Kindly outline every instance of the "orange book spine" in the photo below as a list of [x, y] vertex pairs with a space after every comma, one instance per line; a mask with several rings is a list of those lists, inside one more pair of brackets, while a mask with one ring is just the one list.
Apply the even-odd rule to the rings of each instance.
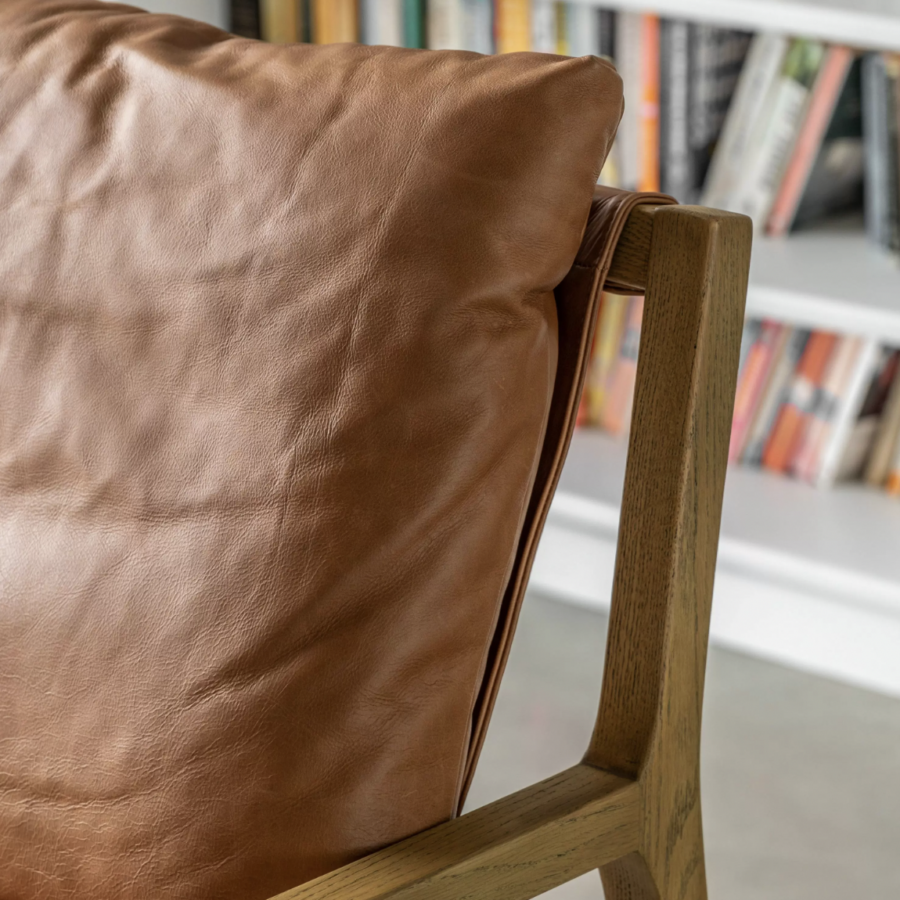
[[495, 0], [494, 8], [495, 14], [495, 34], [497, 53], [503, 53], [531, 50], [531, 5], [530, 0]]
[[773, 471], [783, 472], [787, 471], [801, 442], [807, 420], [814, 407], [817, 387], [821, 384], [823, 375], [837, 338], [833, 333], [815, 332], [809, 340], [796, 370], [788, 399], [783, 405], [763, 454], [763, 465]]
[[814, 88], [809, 107], [790, 160], [774, 202], [767, 227], [768, 233], [778, 236], [786, 234], [792, 223], [824, 136], [827, 130], [853, 60], [853, 54], [848, 48], [837, 46], [830, 48]]
[[359, 34], [357, 7], [355, 0], [314, 0], [313, 13], [313, 35], [315, 43], [321, 44], [351, 42], [357, 41]]
[[764, 322], [762, 331], [749, 352], [736, 394], [729, 454], [729, 461], [735, 461], [740, 458], [752, 420], [774, 361], [776, 345], [785, 326], [772, 322]]
[[660, 153], [660, 79], [659, 56], [660, 51], [659, 28], [659, 17], [646, 14], [641, 16], [641, 106], [639, 112], [639, 136], [640, 172], [638, 191], [660, 191], [659, 159]]

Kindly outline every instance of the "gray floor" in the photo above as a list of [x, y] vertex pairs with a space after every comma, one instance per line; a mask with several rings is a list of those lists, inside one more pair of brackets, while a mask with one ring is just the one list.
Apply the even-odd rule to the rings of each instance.
[[[900, 702], [714, 648], [709, 663], [704, 719], [703, 762], [704, 821], [710, 900], [898, 900], [900, 896]], [[509, 666], [468, 806], [472, 809], [578, 762], [587, 742], [597, 704], [607, 621], [603, 616], [531, 595], [527, 599]], [[599, 900], [603, 895], [595, 872], [545, 895], [556, 900]]]

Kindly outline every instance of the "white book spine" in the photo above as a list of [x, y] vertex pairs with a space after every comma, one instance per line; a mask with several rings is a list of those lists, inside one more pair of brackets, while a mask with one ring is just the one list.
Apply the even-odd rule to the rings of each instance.
[[463, 21], [462, 0], [428, 0], [427, 13], [427, 38], [428, 48], [436, 50], [463, 49]]
[[555, 2], [551, 0], [533, 0], [531, 12], [532, 44], [532, 50], [536, 52], [549, 53], [557, 53], [557, 35]]
[[833, 425], [826, 444], [821, 453], [816, 482], [817, 487], [828, 487], [833, 485], [838, 477], [845, 450], [864, 401], [869, 386], [882, 357], [881, 345], [876, 339], [866, 341], [860, 351], [855, 369], [848, 385], [847, 390], [838, 407]]
[[492, 0], [462, 0], [463, 21], [462, 26], [463, 49], [485, 54], [493, 53], [493, 7]]
[[761, 34], [754, 38], [742, 70], [740, 77], [710, 169], [701, 201], [704, 205], [721, 208], [731, 208], [738, 185], [744, 172], [744, 166], [754, 128], [776, 87], [789, 44], [788, 38], [779, 35]]
[[642, 61], [641, 18], [639, 14], [620, 12], [617, 17], [615, 41], [618, 70], [623, 82], [625, 108], [616, 139], [620, 186], [627, 190], [636, 190], [640, 177], [640, 152], [638, 115], [641, 102], [641, 67]]
[[599, 54], [599, 31], [598, 10], [588, 5], [569, 3], [567, 7], [567, 20], [568, 46], [569, 54], [573, 57], [579, 57]]

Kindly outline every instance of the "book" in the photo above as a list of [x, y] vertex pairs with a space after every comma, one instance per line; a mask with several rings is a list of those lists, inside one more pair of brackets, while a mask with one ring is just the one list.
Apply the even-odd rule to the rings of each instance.
[[809, 330], [798, 328], [788, 329], [787, 339], [775, 365], [751, 427], [747, 442], [741, 457], [741, 462], [751, 465], [761, 465], [768, 437], [772, 431], [781, 408], [788, 396], [792, 377], [811, 334]]
[[493, 22], [493, 0], [462, 0], [463, 12], [463, 48], [470, 51], [486, 54], [495, 52]]
[[872, 449], [864, 475], [866, 481], [873, 486], [881, 486], [885, 484], [890, 474], [900, 441], [900, 375], [895, 374], [874, 439]]
[[892, 496], [900, 496], [900, 445], [896, 451], [886, 480], [885, 487], [888, 494]]
[[757, 228], [764, 228], [803, 120], [813, 84], [824, 59], [825, 49], [823, 43], [802, 39], [792, 40], [783, 65], [782, 70], [758, 121], [754, 124], [743, 175], [731, 204], [733, 210], [750, 216]]
[[685, 202], [698, 203], [703, 186], [733, 98], [752, 38], [750, 33], [703, 24], [691, 24], [691, 61], [689, 111], [689, 141], [691, 156], [691, 171], [693, 184]]
[[861, 338], [846, 336], [839, 340], [830, 358], [803, 438], [791, 464], [791, 471], [798, 478], [814, 483], [819, 468], [821, 452], [826, 442], [841, 399], [847, 390], [862, 343]]
[[425, 23], [426, 17], [425, 0], [402, 0], [403, 46], [410, 48], [423, 48], [427, 46], [426, 39]]
[[301, 40], [301, 26], [300, 7], [296, 0], [260, 0], [260, 26], [262, 39], [269, 42], [278, 44], [293, 43]]
[[567, 56], [571, 53], [569, 47], [568, 10], [568, 5], [563, 2], [555, 2], [555, 9], [556, 54]]
[[360, 7], [360, 16], [361, 38], [366, 44], [375, 45], [403, 46], [403, 13], [402, 0], [362, 0]]
[[557, 53], [557, 3], [552, 0], [533, 0], [531, 12], [531, 49], [536, 52], [551, 53]]
[[870, 53], [863, 56], [861, 73], [863, 102], [862, 113], [862, 124], [865, 160], [864, 175], [864, 211], [866, 231], [870, 241], [885, 248], [889, 247], [890, 215], [890, 177], [888, 169], [891, 155], [889, 121], [889, 81], [884, 56], [880, 53]]
[[230, 0], [230, 30], [234, 35], [256, 39], [261, 37], [259, 0]]
[[659, 109], [660, 76], [659, 43], [660, 20], [656, 15], [640, 14], [641, 39], [640, 92], [640, 106], [638, 112], [638, 141], [639, 163], [638, 191], [653, 192], [660, 190], [659, 163], [660, 152]]
[[662, 191], [673, 196], [680, 202], [690, 202], [695, 186], [690, 143], [689, 124], [691, 89], [691, 58], [693, 50], [690, 24], [684, 20], [662, 19], [659, 25], [659, 183]]
[[313, 0], [312, 11], [312, 36], [314, 42], [320, 44], [352, 42], [359, 40], [359, 25], [357, 5], [356, 0]]
[[589, 422], [601, 424], [606, 400], [611, 388], [611, 377], [622, 340], [625, 318], [629, 303], [629, 298], [621, 295], [613, 294], [604, 294], [586, 385], [587, 406], [586, 413]]
[[576, 57], [580, 57], [588, 55], [603, 55], [600, 46], [600, 26], [599, 11], [590, 5], [569, 2], [564, 5], [564, 14], [567, 39], [567, 54]]
[[821, 449], [818, 470], [815, 477], [815, 484], [819, 487], [830, 487], [840, 478], [844, 477], [851, 467], [854, 456], [859, 455], [858, 446], [862, 441], [858, 439], [853, 447], [854, 432], [869, 388], [885, 361], [885, 356], [877, 340], [868, 339], [862, 343], [845, 391], [841, 397], [834, 415], [831, 429]]
[[633, 402], [644, 300], [642, 296], [629, 298], [628, 310], [618, 355], [610, 378], [608, 391], [599, 421], [603, 428], [615, 435], [627, 433], [629, 427]]
[[817, 330], [810, 337], [791, 380], [790, 386], [779, 411], [763, 453], [763, 465], [770, 470], [784, 473], [788, 471], [801, 441], [806, 424], [813, 410], [818, 389], [837, 338], [834, 334]]
[[753, 130], [776, 87], [790, 41], [782, 35], [762, 33], [752, 39], [705, 183], [701, 202], [708, 207], [731, 208], [747, 163]]
[[601, 9], [596, 11], [597, 15], [597, 55], [613, 60], [616, 60], [616, 18], [617, 14], [613, 10]]
[[617, 15], [615, 40], [616, 64], [623, 83], [624, 111], [617, 134], [614, 151], [618, 167], [619, 186], [626, 190], [634, 191], [638, 189], [641, 173], [639, 126], [639, 112], [641, 104], [641, 72], [643, 53], [641, 15], [623, 12]]
[[900, 57], [890, 54], [885, 54], [885, 69], [887, 81], [887, 89], [885, 98], [887, 102], [888, 139], [887, 180], [881, 188], [887, 194], [888, 206], [888, 225], [886, 237], [886, 248], [894, 252], [900, 252], [900, 117], [897, 110], [900, 105]]
[[837, 480], [851, 480], [862, 476], [872, 450], [876, 434], [898, 366], [898, 351], [885, 350], [881, 352], [858, 415], [844, 447], [837, 473]]
[[[826, 132], [834, 132], [830, 124], [834, 120], [839, 98], [844, 90], [853, 60], [853, 53], [848, 47], [834, 46], [828, 49], [811, 93], [807, 111], [775, 198], [767, 225], [768, 233], [775, 235], [785, 235], [793, 224], [805, 192], [809, 190], [814, 166], [829, 168], [826, 159], [832, 148], [826, 140]], [[832, 141], [837, 140], [837, 135], [832, 133]], [[861, 176], [861, 158], [858, 172]]]
[[462, 0], [427, 0], [426, 30], [428, 47], [435, 50], [456, 49], [462, 49], [464, 40], [463, 35], [463, 19], [464, 13]]
[[531, 7], [530, 0], [495, 0], [495, 40], [498, 53], [526, 51], [531, 50]]
[[754, 416], [785, 342], [789, 329], [776, 321], [758, 322], [755, 336], [747, 335], [751, 342], [745, 362], [741, 367], [735, 401], [728, 461], [738, 461], [741, 457], [753, 422]]

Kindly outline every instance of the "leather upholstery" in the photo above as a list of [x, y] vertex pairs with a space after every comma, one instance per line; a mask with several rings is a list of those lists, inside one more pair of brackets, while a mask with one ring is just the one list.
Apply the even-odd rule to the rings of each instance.
[[[350, 46], [276, 47], [229, 37], [208, 26], [97, 2], [0, 1], [0, 820], [1, 900], [262, 899], [455, 814], [481, 744], [541, 524], [563, 455], [605, 256], [571, 270], [590, 209], [593, 187], [621, 114], [620, 80], [606, 62], [521, 54], [499, 57]], [[632, 201], [618, 196], [610, 222]]]

